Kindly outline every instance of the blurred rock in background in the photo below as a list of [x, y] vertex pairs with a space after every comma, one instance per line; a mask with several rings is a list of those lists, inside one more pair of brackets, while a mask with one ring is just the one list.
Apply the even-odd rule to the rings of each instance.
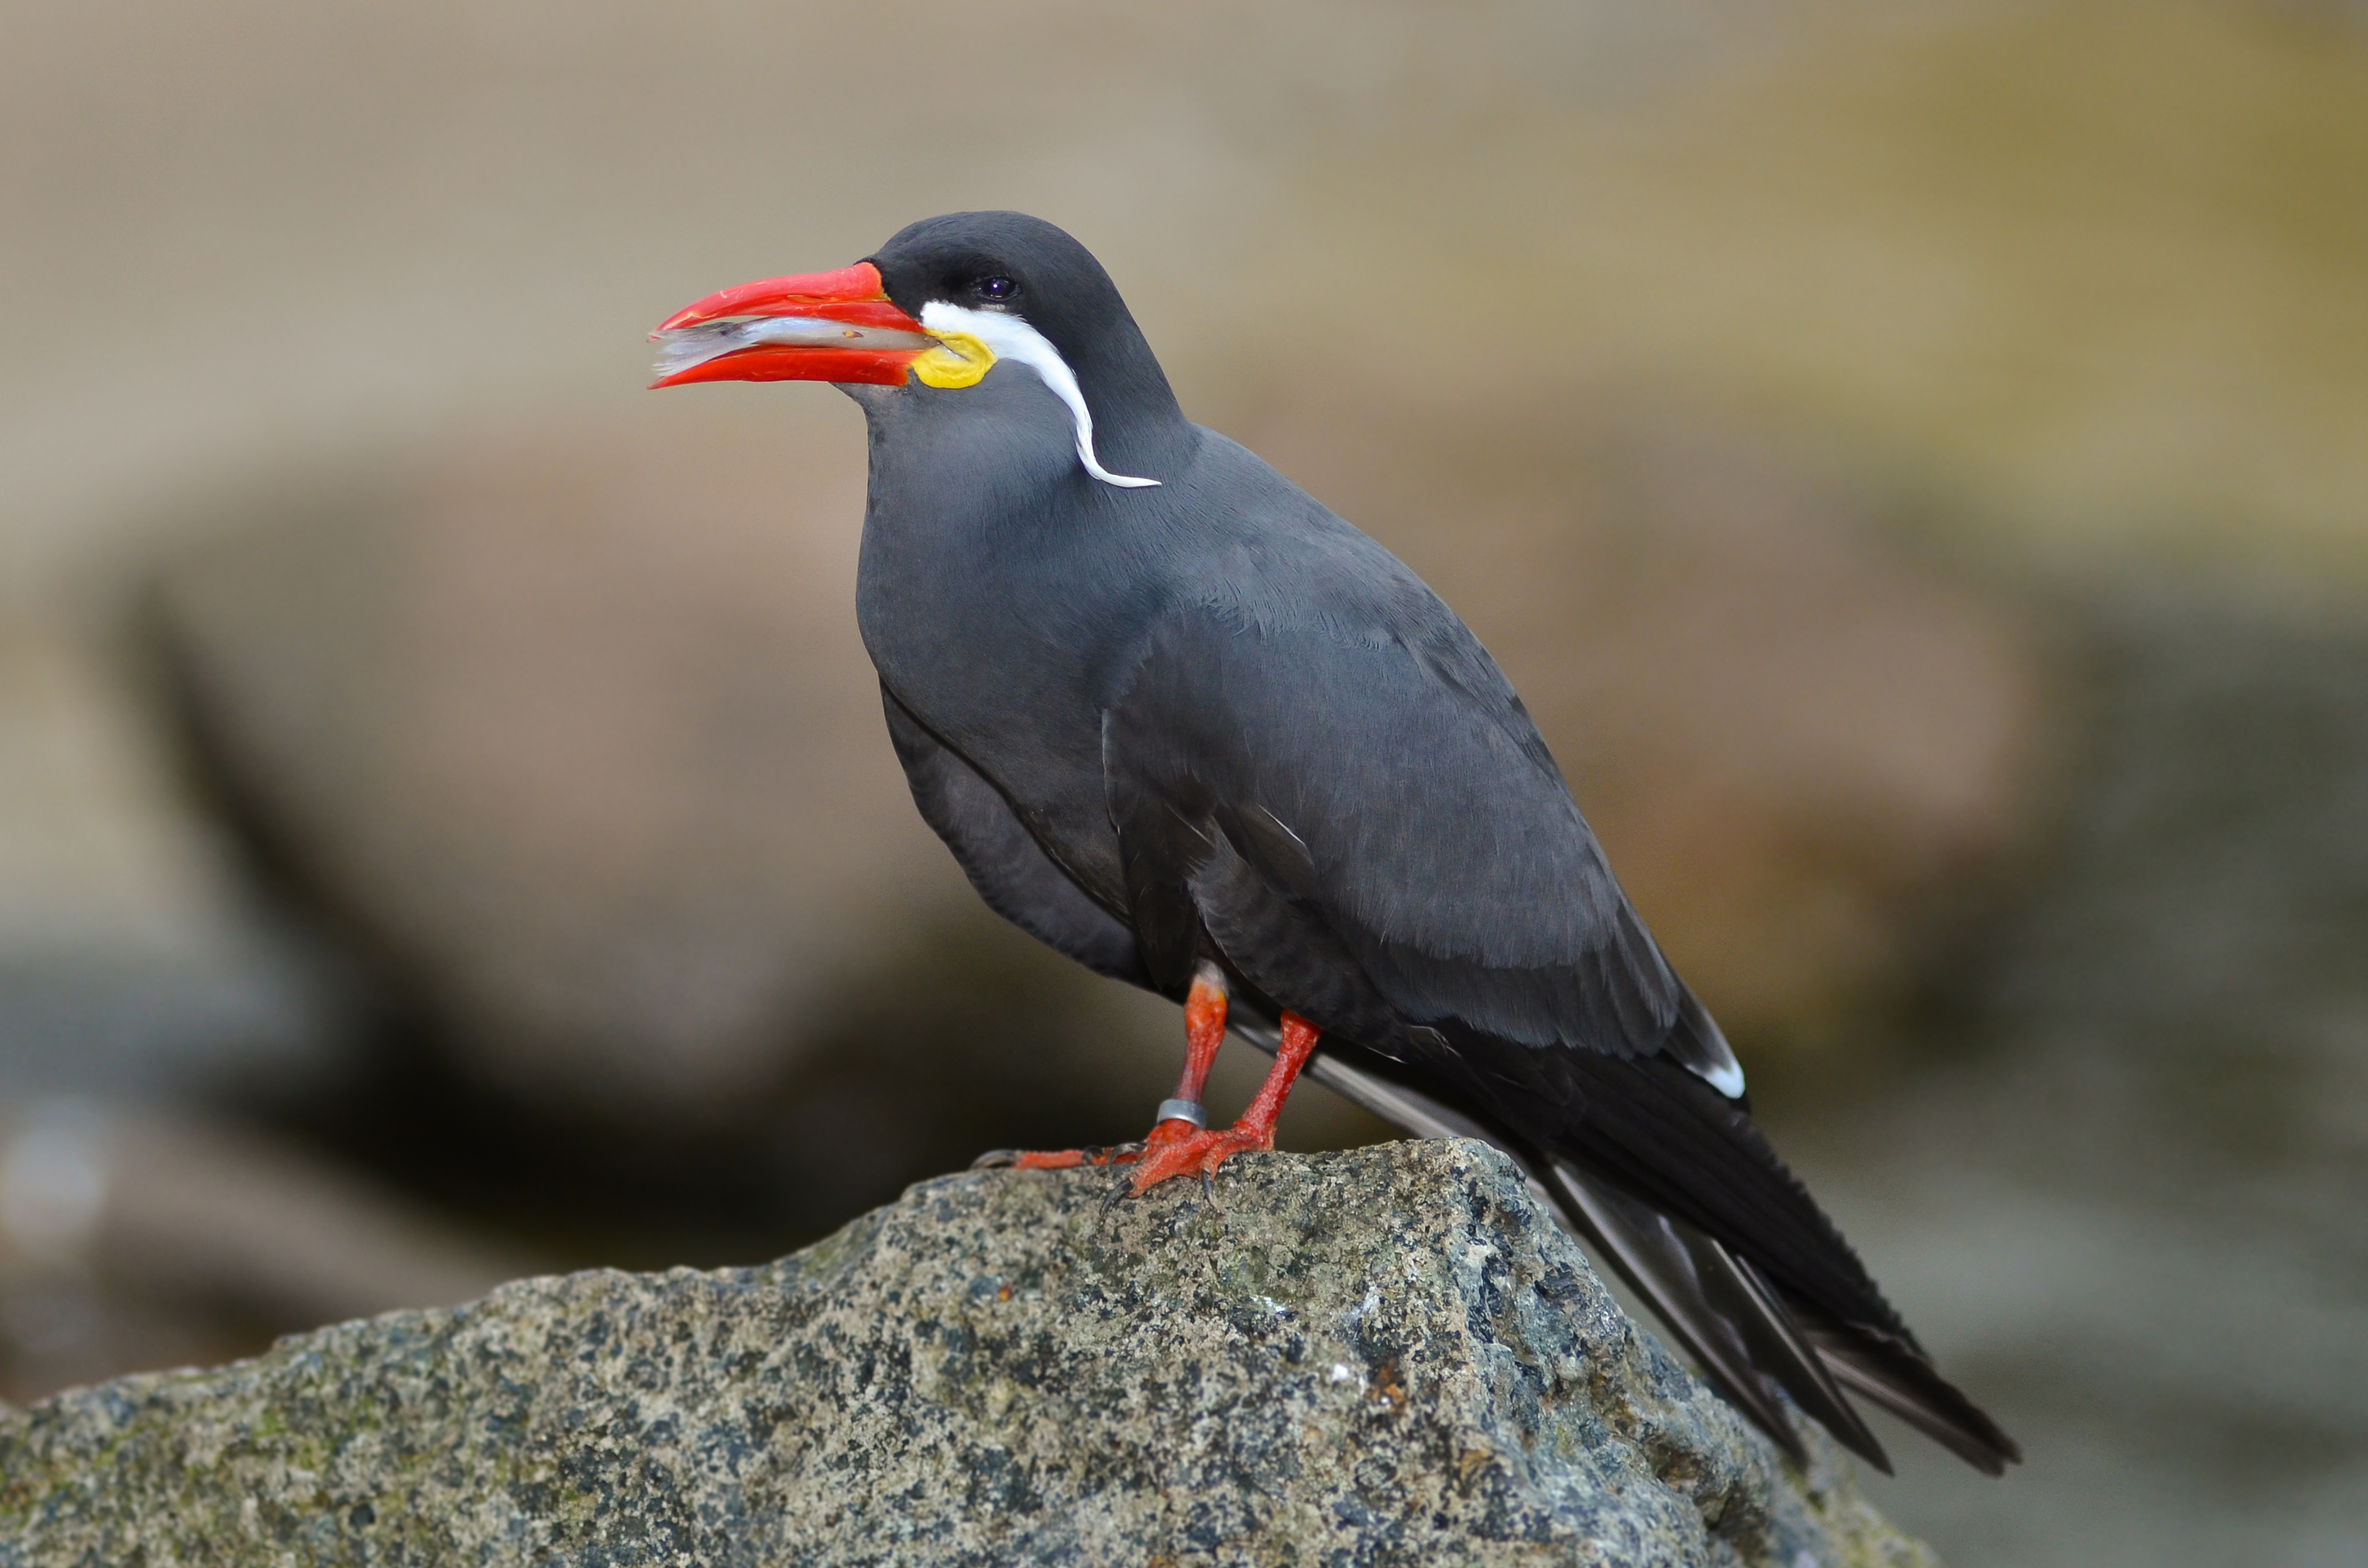
[[535, 1266], [531, 1254], [494, 1250], [457, 1238], [447, 1222], [328, 1164], [275, 1145], [246, 1129], [200, 1116], [120, 1112], [96, 1100], [59, 1097], [0, 1107], [0, 1395], [21, 1400], [136, 1367], [230, 1358], [295, 1325], [368, 1315], [405, 1304], [462, 1302]]
[[2349, 1563], [2368, 1538], [2368, 619], [2354, 604], [2140, 577], [2089, 602], [2078, 657], [2088, 672], [2086, 779], [2037, 883], [1958, 976], [1949, 1006], [1930, 1018], [1942, 1046], [1915, 1070], [1872, 1074], [1770, 1109], [1770, 1131], [1931, 1338], [1952, 1346], [1951, 1366], [2006, 1410], [2031, 1461], [2019, 1484], [1967, 1489], [1945, 1457], [1896, 1442], [1901, 1479], [1879, 1495], [1959, 1548], [1959, 1561]]
[[50, 619], [22, 614], [0, 622], [0, 1099], [65, 1091], [167, 1095], [190, 1092], [222, 1072], [284, 1071], [317, 1058], [324, 1001], [309, 971], [239, 886], [233, 846], [175, 790], [170, 740], [120, 666]]
[[346, 474], [323, 479], [312, 496], [283, 496], [160, 583], [157, 628], [191, 735], [239, 822], [304, 891], [364, 938], [461, 1035], [472, 1069], [530, 1096], [664, 1120], [724, 1115], [786, 1067], [800, 1021], [825, 1005], [828, 983], [894, 941], [935, 868], [879, 738], [879, 703], [850, 612], [860, 465], [818, 443], [666, 445], [646, 439], [425, 452], [402, 466], [400, 483]]
[[[849, 481], [854, 419], [829, 442], [624, 442], [464, 450], [256, 501], [257, 516], [165, 573], [153, 598], [154, 643], [203, 782], [316, 930], [340, 934], [378, 993], [371, 1064], [309, 1103], [274, 1096], [281, 1112], [465, 1210], [541, 1189], [511, 1225], [656, 1261], [806, 1236], [987, 1144], [1122, 1137], [1156, 1100], [1178, 1048], [1168, 1011], [1037, 953], [990, 922], [909, 806], [849, 607], [861, 498]], [[1496, 644], [1571, 767], [1635, 894], [1702, 991], [1746, 1038], [1832, 1045], [1923, 979], [1977, 881], [2032, 830], [2044, 688], [2026, 615], [1915, 560], [1858, 499], [1668, 415], [1600, 429], [1583, 406], [1520, 427], [1331, 393], [1258, 414], [1246, 436], [1410, 554]], [[1293, 1141], [1341, 1142], [1381, 1131], [1317, 1094], [1294, 1113]]]
[[[175, 712], [192, 774], [300, 922], [341, 953], [359, 1019], [342, 1072], [245, 1097], [286, 1126], [526, 1238], [560, 1237], [581, 1258], [666, 1264], [756, 1254], [818, 1234], [914, 1179], [1017, 1138], [1054, 1144], [1131, 1135], [1172, 1080], [1178, 1039], [1171, 1008], [1076, 972], [988, 916], [909, 804], [850, 610], [860, 457], [775, 441], [755, 448], [645, 441], [470, 451], [406, 465], [401, 483], [349, 475], [256, 503], [263, 515], [162, 574], [146, 619], [155, 688]], [[1317, 1095], [1297, 1114], [1300, 1135], [1354, 1141], [1379, 1130]]]
[[[471, 1067], [525, 1097], [663, 1121], [730, 1119], [805, 1053], [855, 971], [892, 972], [916, 933], [960, 919], [975, 900], [918, 824], [892, 758], [849, 604], [860, 517], [849, 418], [829, 446], [549, 448], [410, 465], [404, 492], [352, 480], [167, 572], [157, 597], [161, 641], [193, 740], [237, 819], [304, 892], [420, 990]], [[1968, 883], [2029, 833], [2045, 696], [2027, 613], [1916, 561], [1855, 498], [1702, 431], [1631, 417], [1604, 431], [1579, 407], [1516, 429], [1477, 412], [1448, 418], [1333, 392], [1252, 420], [1245, 437], [1409, 554], [1497, 649], [1578, 783], [1633, 891], [1712, 1004], [1748, 1034], [1834, 1030], [1918, 976], [1936, 919], [1963, 913]]]
[[[2357, 652], [2368, 541], [2368, 34], [2359, 5], [2234, 0], [1612, 5], [1099, 6], [1021, 0], [996, 26], [917, 0], [841, 12], [621, 5], [130, 6], [15, 17], [0, 69], [0, 279], [22, 329], [0, 355], [0, 1098], [35, 1235], [97, 1235], [74, 1126], [121, 1152], [190, 1148], [170, 1246], [10, 1242], [0, 1280], [0, 1376], [14, 1397], [123, 1367], [233, 1353], [302, 1320], [473, 1290], [479, 1273], [556, 1262], [727, 1262], [772, 1254], [982, 1147], [1133, 1131], [1173, 1074], [1171, 1011], [1075, 974], [980, 912], [911, 812], [885, 748], [848, 604], [861, 464], [855, 411], [812, 387], [642, 392], [649, 324], [715, 285], [855, 258], [916, 215], [1008, 204], [1067, 223], [1113, 267], [1196, 416], [1247, 441], [1406, 557], [1467, 614], [1529, 698], [1656, 931], [1736, 1029], [1768, 1116], [1913, 1320], [2032, 1440], [2032, 1467], [1998, 1488], [1910, 1475], [1883, 1504], [1961, 1561], [2353, 1562], [2368, 1552], [2368, 1409], [2339, 1346], [2368, 1331], [2362, 1248], [2337, 1211], [2358, 1153], [2360, 949]], [[1304, 1096], [1285, 1135], [1304, 1148], [1375, 1131]], [[1260, 1062], [1229, 1052], [1217, 1098], [1245, 1096]]]

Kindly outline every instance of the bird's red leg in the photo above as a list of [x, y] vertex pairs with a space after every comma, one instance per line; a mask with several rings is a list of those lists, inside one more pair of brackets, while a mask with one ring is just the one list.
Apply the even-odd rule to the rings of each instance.
[[1214, 964], [1203, 963], [1194, 976], [1185, 1006], [1188, 1051], [1175, 1096], [1160, 1107], [1161, 1119], [1147, 1136], [1143, 1149], [1093, 1153], [1079, 1150], [1021, 1153], [1012, 1162], [1021, 1169], [1060, 1169], [1085, 1164], [1128, 1163], [1202, 1130], [1200, 1110], [1207, 1080], [1224, 1035], [1228, 1013], [1228, 995], [1223, 972]]
[[1147, 1150], [1156, 1150], [1202, 1130], [1205, 1124], [1201, 1110], [1206, 1084], [1225, 1032], [1228, 1015], [1228, 994], [1223, 972], [1213, 964], [1203, 964], [1194, 977], [1185, 1007], [1188, 1050], [1175, 1095], [1159, 1108], [1161, 1119], [1145, 1139]]
[[1138, 1193], [1180, 1175], [1212, 1173], [1224, 1159], [1236, 1153], [1271, 1151], [1276, 1124], [1294, 1081], [1321, 1037], [1321, 1030], [1298, 1015], [1285, 1010], [1274, 1063], [1255, 1100], [1232, 1128], [1219, 1131], [1194, 1130], [1151, 1143], [1142, 1157], [1133, 1177], [1133, 1189]]

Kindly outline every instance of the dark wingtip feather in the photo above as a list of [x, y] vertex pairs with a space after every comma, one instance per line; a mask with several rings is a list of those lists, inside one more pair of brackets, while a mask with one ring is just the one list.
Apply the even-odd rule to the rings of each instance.
[[1751, 1350], [1755, 1364], [1764, 1369], [1842, 1445], [1886, 1475], [1896, 1473], [1885, 1450], [1839, 1389], [1820, 1354], [1809, 1344], [1800, 1325], [1765, 1278], [1747, 1261], [1718, 1242], [1698, 1234], [1688, 1239], [1691, 1249], [1702, 1259], [1710, 1299], [1733, 1320]]
[[1987, 1474], [2001, 1477], [2009, 1464], [2023, 1461], [2021, 1448], [1984, 1412], [1941, 1375], [1920, 1354], [1889, 1335], [1861, 1326], [1809, 1323], [1803, 1329], [1838, 1381], [1914, 1426]]
[[[1503, 1149], [1520, 1162], [1548, 1203], [1660, 1317], [1716, 1392], [1799, 1463], [1806, 1454], [1776, 1391], [1781, 1388], [1848, 1449], [1887, 1474], [1893, 1471], [1887, 1455], [1840, 1392], [1845, 1388], [1888, 1410], [1993, 1477], [2023, 1457], [2017, 1443], [1934, 1369], [1911, 1341], [1881, 1326], [1842, 1323], [1807, 1307], [1725, 1246], [1562, 1161], [1545, 1159], [1484, 1117], [1406, 1083], [1395, 1074], [1353, 1065], [1339, 1053], [1320, 1051], [1308, 1066], [1309, 1075], [1383, 1118], [1425, 1137], [1474, 1137]], [[1271, 1032], [1238, 1018], [1235, 1031], [1270, 1053]]]
[[1701, 1262], [1671, 1221], [1587, 1178], [1562, 1162], [1552, 1162], [1543, 1174], [1526, 1158], [1533, 1182], [1568, 1225], [1637, 1295], [1648, 1302], [1715, 1391], [1774, 1441], [1798, 1464], [1806, 1465], [1808, 1455], [1776, 1394], [1777, 1382], [1762, 1373], [1746, 1336], [1712, 1301], [1699, 1276]]

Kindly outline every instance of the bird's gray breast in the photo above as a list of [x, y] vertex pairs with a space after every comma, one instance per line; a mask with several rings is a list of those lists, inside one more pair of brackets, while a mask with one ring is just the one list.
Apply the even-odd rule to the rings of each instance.
[[918, 387], [867, 403], [872, 462], [858, 583], [858, 622], [882, 679], [922, 723], [993, 782], [1053, 858], [1097, 896], [1115, 897], [1122, 884], [1102, 785], [1099, 715], [1114, 649], [1144, 618], [1144, 591], [1112, 534], [1129, 525], [1123, 503], [1158, 494], [1108, 492], [1077, 465], [1067, 409], [1024, 368], [999, 364], [978, 387], [940, 392]]

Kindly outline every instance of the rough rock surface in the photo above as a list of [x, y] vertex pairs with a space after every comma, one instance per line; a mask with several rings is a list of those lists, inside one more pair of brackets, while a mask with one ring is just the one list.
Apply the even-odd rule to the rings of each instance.
[[224, 1369], [141, 1376], [61, 1396], [0, 1423], [0, 1563], [871, 1564], [1930, 1564], [1930, 1555], [1879, 1519], [1828, 1447], [1797, 1472], [1623, 1316], [1500, 1154], [1472, 1142], [1241, 1159], [1227, 1167], [1217, 1209], [1187, 1183], [1106, 1209], [1108, 1173], [973, 1173], [929, 1182], [806, 1251], [766, 1267], [641, 1277], [604, 1271], [518, 1282], [461, 1310], [392, 1314], [289, 1339], [264, 1358]]

